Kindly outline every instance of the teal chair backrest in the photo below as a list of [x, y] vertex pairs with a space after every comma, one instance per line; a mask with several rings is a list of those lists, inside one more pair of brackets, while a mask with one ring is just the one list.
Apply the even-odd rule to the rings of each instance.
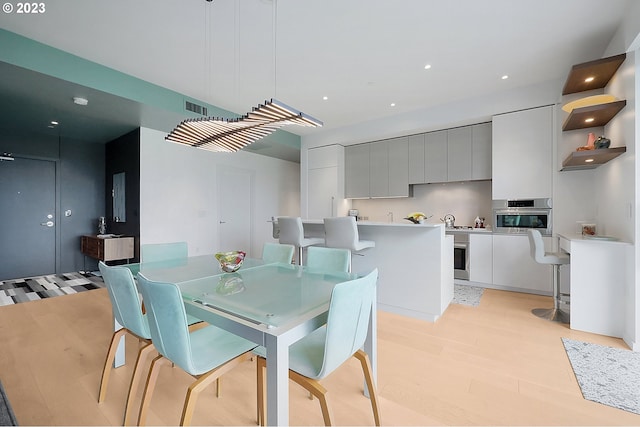
[[118, 323], [141, 338], [147, 339], [151, 338], [148, 322], [146, 317], [142, 312], [141, 303], [132, 272], [127, 267], [113, 266], [109, 266], [101, 261], [99, 263], [99, 269], [101, 273], [111, 301], [114, 316]]
[[328, 316], [323, 364], [318, 377], [320, 379], [328, 375], [350, 358], [363, 346], [367, 336], [370, 316], [376, 289], [378, 270], [375, 269], [365, 277], [354, 280], [340, 283], [335, 286], [332, 293]]
[[266, 263], [286, 263], [291, 264], [295, 250], [295, 246], [288, 244], [281, 244], [266, 242], [263, 247], [262, 260]]
[[138, 283], [144, 299], [152, 341], [158, 352], [187, 372], [191, 373], [196, 372], [193, 362], [187, 316], [180, 291], [175, 284], [151, 281], [142, 274], [138, 274]]
[[164, 261], [187, 258], [188, 256], [188, 247], [187, 242], [171, 242], [173, 243], [145, 244], [141, 245], [141, 262], [157, 262]]
[[309, 270], [319, 270], [327, 272], [348, 272], [349, 268], [351, 253], [348, 249], [333, 248], [310, 246], [307, 250], [307, 260], [306, 265]]

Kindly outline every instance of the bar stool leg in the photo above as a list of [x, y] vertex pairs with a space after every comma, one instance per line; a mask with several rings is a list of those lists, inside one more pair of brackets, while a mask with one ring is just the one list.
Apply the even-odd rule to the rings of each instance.
[[570, 323], [570, 316], [559, 309], [560, 295], [560, 265], [554, 264], [554, 273], [553, 288], [554, 308], [550, 309], [533, 309], [532, 312], [536, 316], [546, 320], [564, 323]]

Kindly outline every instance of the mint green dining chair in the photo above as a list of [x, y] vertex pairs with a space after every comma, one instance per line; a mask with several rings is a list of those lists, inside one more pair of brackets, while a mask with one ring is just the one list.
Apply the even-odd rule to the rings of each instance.
[[146, 244], [142, 244], [140, 249], [141, 253], [141, 262], [158, 262], [179, 259], [183, 259], [188, 257], [188, 246], [187, 242], [172, 242], [170, 243]]
[[[117, 348], [121, 338], [127, 333], [137, 338], [142, 345], [139, 350], [132, 376], [125, 408], [124, 425], [130, 425], [132, 413], [132, 402], [138, 388], [143, 374], [141, 367], [146, 366], [155, 349], [152, 344], [149, 326], [146, 314], [142, 310], [141, 302], [132, 271], [128, 267], [116, 266], [109, 266], [100, 260], [99, 269], [101, 273], [111, 301], [114, 318], [123, 327], [113, 333], [102, 373], [98, 398], [98, 402], [103, 402], [105, 398], [110, 375], [113, 365]], [[188, 324], [193, 326], [203, 322], [189, 315]]]
[[[325, 394], [327, 390], [318, 382], [333, 372], [351, 357], [355, 357], [360, 361], [368, 389], [373, 410], [375, 424], [380, 427], [380, 419], [377, 396], [370, 362], [368, 356], [362, 349], [367, 336], [369, 319], [376, 290], [378, 272], [376, 268], [365, 277], [336, 284], [332, 292], [326, 328], [320, 328], [289, 347], [289, 378], [317, 397], [320, 403], [325, 425], [331, 425], [331, 418]], [[257, 360], [258, 406], [258, 423], [264, 425], [266, 410], [264, 404], [265, 388], [264, 375], [266, 366], [265, 347], [258, 347], [253, 352], [259, 355]]]
[[150, 401], [155, 387], [160, 367], [166, 364], [173, 363], [194, 377], [196, 381], [190, 385], [187, 391], [183, 408], [180, 425], [190, 425], [197, 398], [202, 390], [222, 375], [252, 356], [251, 351], [257, 344], [214, 326], [207, 326], [192, 332], [187, 328], [187, 315], [179, 288], [175, 284], [151, 281], [139, 273], [138, 283], [146, 305], [152, 340], [160, 355], [152, 361], [140, 408], [139, 425], [145, 425]]
[[351, 256], [351, 252], [347, 249], [310, 246], [307, 250], [307, 261], [306, 265], [309, 270], [318, 270], [330, 272], [348, 272], [349, 270]]
[[273, 243], [268, 242], [264, 244], [262, 254], [262, 260], [266, 263], [284, 263], [291, 264], [295, 250], [294, 246], [289, 244], [285, 244]]
[[127, 267], [108, 266], [100, 260], [99, 269], [101, 273], [111, 301], [114, 318], [123, 327], [113, 333], [102, 373], [99, 392], [98, 402], [103, 402], [105, 398], [109, 379], [115, 356], [121, 337], [128, 333], [138, 339], [140, 343], [144, 344], [139, 350], [132, 377], [125, 409], [124, 425], [129, 425], [132, 399], [139, 385], [141, 374], [139, 367], [145, 364], [154, 349], [151, 343], [151, 336], [146, 316], [142, 311], [140, 298], [137, 290], [132, 272]]

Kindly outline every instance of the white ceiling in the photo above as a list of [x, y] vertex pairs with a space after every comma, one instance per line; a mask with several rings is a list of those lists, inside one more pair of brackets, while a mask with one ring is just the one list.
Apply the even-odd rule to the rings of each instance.
[[[601, 57], [631, 2], [628, 0], [325, 0], [113, 0], [57, 0], [45, 2], [46, 12], [39, 15], [0, 14], [0, 27], [241, 115], [262, 101], [272, 97], [323, 121], [328, 130], [491, 93], [564, 78], [572, 65]], [[302, 135], [323, 130], [289, 126], [285, 130]]]

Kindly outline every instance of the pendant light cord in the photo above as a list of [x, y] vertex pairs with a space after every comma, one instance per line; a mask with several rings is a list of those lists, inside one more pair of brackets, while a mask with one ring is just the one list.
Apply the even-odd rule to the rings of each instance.
[[273, 82], [274, 88], [273, 90], [274, 96], [277, 100], [277, 58], [276, 60], [277, 54], [277, 21], [277, 0], [273, 0], [272, 17], [272, 27], [273, 33], [272, 37], [273, 47]]

